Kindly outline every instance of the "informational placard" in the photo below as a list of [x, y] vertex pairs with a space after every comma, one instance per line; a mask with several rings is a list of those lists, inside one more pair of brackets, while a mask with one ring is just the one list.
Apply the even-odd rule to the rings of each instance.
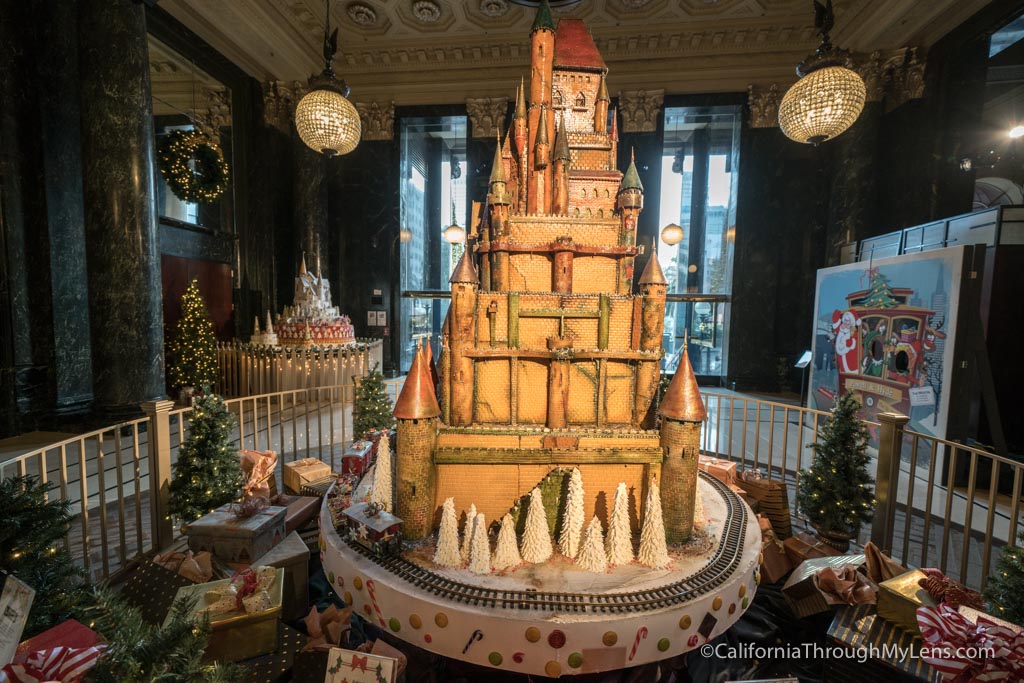
[[909, 390], [910, 400], [910, 405], [914, 407], [921, 406], [935, 406], [935, 391], [929, 386], [923, 387], [912, 388]]
[[795, 367], [801, 369], [805, 368], [809, 365], [811, 361], [813, 356], [812, 351], [808, 350], [803, 353], [803, 354], [797, 361], [794, 366]]
[[4, 580], [2, 593], [0, 593], [0, 666], [6, 665], [12, 661], [21, 638], [34, 597], [35, 590], [9, 573], [0, 573]]

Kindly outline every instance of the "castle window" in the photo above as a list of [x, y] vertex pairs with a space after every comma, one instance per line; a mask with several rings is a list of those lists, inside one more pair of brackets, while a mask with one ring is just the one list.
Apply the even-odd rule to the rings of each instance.
[[580, 92], [577, 96], [575, 102], [575, 107], [586, 107], [586, 98], [583, 92]]
[[563, 101], [563, 96], [560, 90], [556, 89], [554, 92], [554, 96], [553, 98], [555, 106], [563, 106], [564, 102]]

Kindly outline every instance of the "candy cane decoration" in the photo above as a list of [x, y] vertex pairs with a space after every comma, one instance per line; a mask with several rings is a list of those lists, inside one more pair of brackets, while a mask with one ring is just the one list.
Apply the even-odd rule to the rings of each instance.
[[646, 626], [641, 626], [638, 630], [627, 661], [632, 661], [634, 658], [641, 640], [646, 638], [648, 634], [648, 630]]
[[473, 643], [483, 638], [483, 634], [481, 630], [477, 628], [473, 633], [463, 649], [462, 654], [465, 654]]
[[365, 583], [369, 596], [381, 626], [386, 628], [387, 626], [381, 610], [377, 602], [375, 594], [375, 584], [374, 580], [370, 579], [365, 582]]

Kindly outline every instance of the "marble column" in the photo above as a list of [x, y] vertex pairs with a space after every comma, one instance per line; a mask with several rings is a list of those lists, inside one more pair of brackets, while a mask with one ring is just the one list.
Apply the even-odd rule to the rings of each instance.
[[139, 402], [160, 398], [165, 394], [160, 272], [154, 202], [154, 141], [144, 5], [130, 0], [81, 0], [79, 4], [79, 51], [82, 95], [81, 107], [86, 246], [95, 407], [109, 417], [139, 412]]
[[833, 171], [828, 212], [826, 266], [839, 265], [841, 248], [846, 244], [857, 242], [878, 229], [877, 164], [879, 132], [883, 105], [881, 101], [868, 101], [856, 122], [833, 142]]
[[327, 157], [309, 148], [299, 137], [293, 126], [292, 141], [294, 169], [293, 200], [293, 231], [296, 241], [296, 265], [305, 251], [307, 267], [316, 272], [318, 249], [320, 252], [321, 268], [325, 277], [329, 277], [328, 266], [330, 259], [327, 228], [328, 206], [327, 183]]

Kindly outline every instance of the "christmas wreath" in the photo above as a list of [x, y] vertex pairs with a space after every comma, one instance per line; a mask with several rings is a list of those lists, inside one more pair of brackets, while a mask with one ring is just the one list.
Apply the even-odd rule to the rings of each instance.
[[158, 157], [160, 171], [171, 191], [180, 199], [187, 202], [212, 202], [222, 195], [226, 189], [229, 179], [229, 170], [220, 148], [201, 132], [194, 130], [189, 131], [175, 130], [164, 136], [160, 143]]

